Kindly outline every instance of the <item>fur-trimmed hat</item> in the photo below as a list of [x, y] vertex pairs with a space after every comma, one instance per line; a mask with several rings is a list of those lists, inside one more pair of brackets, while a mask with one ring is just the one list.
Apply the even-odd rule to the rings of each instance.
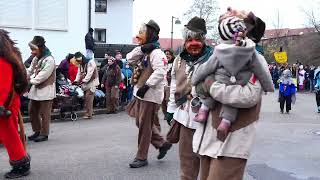
[[43, 47], [45, 46], [45, 42], [46, 42], [44, 38], [41, 36], [34, 36], [33, 40], [30, 42], [29, 41], [29, 45], [31, 48], [40, 49], [38, 48]]
[[149, 21], [146, 25], [146, 26], [151, 28], [155, 30], [157, 33], [158, 35], [160, 31], [160, 28], [158, 24], [153, 20], [152, 19], [150, 20]]
[[207, 34], [206, 24], [205, 20], [196, 16], [194, 17], [189, 21], [185, 27], [192, 31], [199, 33]]
[[222, 40], [231, 40], [234, 38], [236, 33], [243, 32], [246, 30], [246, 27], [244, 22], [243, 19], [237, 18], [239, 17], [231, 16], [233, 17], [228, 17], [224, 19], [220, 20], [218, 28], [219, 32], [219, 34]]

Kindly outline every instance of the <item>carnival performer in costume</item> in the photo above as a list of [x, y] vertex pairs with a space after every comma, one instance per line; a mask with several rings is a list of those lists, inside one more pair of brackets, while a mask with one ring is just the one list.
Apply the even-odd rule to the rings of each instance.
[[15, 44], [9, 37], [7, 32], [3, 30], [0, 30], [0, 85], [0, 140], [8, 152], [11, 167], [12, 165], [12, 170], [5, 174], [5, 178], [11, 179], [26, 176], [30, 173], [30, 157], [27, 153], [23, 144], [20, 138], [18, 130], [18, 121], [20, 106], [20, 96], [27, 90], [28, 86], [27, 78], [27, 74], [22, 61], [21, 55], [19, 50], [14, 46]]
[[[217, 129], [221, 121], [220, 115], [222, 103], [217, 103], [214, 109], [210, 111], [208, 120], [204, 123], [199, 124], [193, 137], [193, 151], [199, 153], [201, 160], [201, 171], [203, 175], [201, 178], [211, 180], [242, 180], [243, 178], [247, 160], [250, 155], [251, 148], [253, 144], [255, 136], [257, 121], [259, 117], [261, 102], [250, 108], [239, 108], [235, 123], [231, 124], [230, 130], [224, 142], [219, 140], [217, 137]], [[225, 86], [225, 88], [220, 89], [215, 87], [213, 77], [208, 75], [203, 84], [204, 90], [212, 96], [210, 97], [217, 97], [218, 93], [223, 99], [218, 101], [226, 104], [234, 100], [238, 101], [238, 98], [234, 98], [233, 95], [243, 91], [242, 95], [239, 98], [248, 97], [252, 97], [250, 93], [245, 93], [246, 89], [245, 87], [249, 85], [248, 82], [246, 86], [236, 85]], [[265, 24], [262, 20], [255, 16], [252, 12], [248, 13], [244, 11], [233, 10], [230, 8], [226, 14], [226, 17], [231, 16], [235, 16], [244, 19], [247, 29], [247, 36], [256, 43], [260, 41], [264, 33], [265, 28]], [[255, 88], [261, 87], [257, 80], [254, 84]], [[196, 71], [193, 76], [197, 76], [200, 71]], [[239, 91], [240, 87], [244, 90]], [[265, 62], [265, 68], [268, 68]], [[259, 53], [257, 56], [261, 56]], [[221, 92], [217, 92], [218, 89]]]
[[[212, 57], [198, 68], [196, 74], [192, 78], [193, 85], [197, 85], [202, 80], [211, 75], [212, 75], [217, 83], [225, 84], [226, 86], [231, 85], [236, 85], [236, 84], [244, 86], [250, 82], [250, 78], [254, 72], [254, 78], [258, 79], [262, 86], [264, 92], [273, 92], [274, 88], [271, 76], [265, 60], [255, 49], [256, 44], [246, 36], [247, 30], [244, 20], [235, 16], [225, 17], [221, 14], [218, 27], [221, 40], [221, 43], [215, 47], [214, 53]], [[223, 140], [227, 135], [231, 126], [236, 120], [238, 109], [236, 108], [248, 108], [257, 104], [260, 100], [262, 95], [261, 91], [252, 91], [256, 96], [248, 102], [244, 102], [238, 106], [229, 105], [222, 102], [222, 106], [220, 114], [221, 122], [217, 130], [219, 139]], [[210, 109], [213, 109], [216, 99], [211, 98], [211, 96], [200, 92], [201, 101], [202, 103], [197, 115], [194, 121], [201, 122], [207, 121]]]
[[172, 145], [165, 140], [160, 134], [160, 130], [158, 112], [164, 97], [165, 76], [167, 65], [167, 60], [165, 54], [161, 51], [159, 41], [158, 43], [160, 28], [157, 23], [151, 20], [146, 24], [142, 24], [137, 38], [139, 46], [137, 47], [127, 54], [127, 60], [134, 68], [134, 72], [132, 82], [134, 86], [134, 99], [127, 107], [127, 111], [130, 116], [136, 119], [136, 124], [139, 129], [138, 142], [138, 151], [134, 160], [130, 165], [131, 168], [139, 168], [148, 164], [147, 157], [150, 143], [157, 149], [159, 149], [159, 154], [157, 158], [160, 159], [164, 158], [167, 152], [171, 147]]
[[51, 113], [53, 100], [56, 96], [56, 88], [55, 84], [56, 80], [56, 74], [55, 61], [50, 51], [45, 44], [45, 39], [41, 36], [35, 36], [29, 44], [31, 50], [31, 54], [35, 57], [32, 61], [31, 65], [27, 70], [28, 75], [31, 86], [31, 88], [28, 94], [29, 100], [30, 98], [29, 111], [32, 127], [34, 134], [28, 137], [28, 139], [37, 142], [47, 141], [50, 131]]

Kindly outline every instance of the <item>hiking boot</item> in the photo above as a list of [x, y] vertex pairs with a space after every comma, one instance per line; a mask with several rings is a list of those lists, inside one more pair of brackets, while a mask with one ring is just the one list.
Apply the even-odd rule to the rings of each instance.
[[148, 161], [146, 160], [133, 159], [135, 160], [133, 162], [129, 164], [130, 168], [139, 168], [145, 166], [149, 165], [148, 164]]
[[159, 156], [158, 154], [157, 159], [159, 159], [159, 160], [164, 158], [167, 153], [167, 152], [172, 146], [172, 144], [168, 142], [165, 142], [161, 148], [159, 148]]
[[38, 137], [34, 139], [34, 142], [40, 142], [47, 141], [48, 140], [48, 136], [43, 135], [39, 135]]
[[40, 132], [35, 132], [33, 135], [29, 136], [28, 135], [28, 140], [32, 141], [37, 138], [40, 134]]
[[27, 155], [27, 156], [20, 160], [16, 161], [10, 161], [10, 165], [12, 166], [12, 170], [4, 175], [5, 178], [9, 179], [13, 179], [22, 177], [26, 176], [30, 174], [30, 163], [31, 159], [29, 155]]

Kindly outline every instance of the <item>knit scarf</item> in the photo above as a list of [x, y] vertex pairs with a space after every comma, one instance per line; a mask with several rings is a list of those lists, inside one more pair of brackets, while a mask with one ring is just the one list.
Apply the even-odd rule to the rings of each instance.
[[193, 73], [189, 73], [194, 71], [194, 66], [199, 63], [202, 63], [208, 60], [213, 53], [213, 48], [207, 45], [203, 48], [202, 53], [197, 56], [193, 56], [189, 54], [186, 50], [186, 49], [183, 50], [180, 55], [181, 59], [184, 59], [186, 62], [188, 66], [188, 71], [190, 76]]
[[160, 45], [159, 41], [155, 41], [150, 43], [156, 46], [156, 49], [161, 47], [160, 46]]
[[194, 64], [194, 65], [198, 63], [207, 61], [209, 58], [213, 53], [213, 48], [207, 45], [205, 45], [205, 46], [202, 50], [202, 51], [199, 55], [195, 56], [190, 55], [185, 48], [182, 52], [181, 51], [180, 57], [185, 60], [189, 65], [189, 62]]

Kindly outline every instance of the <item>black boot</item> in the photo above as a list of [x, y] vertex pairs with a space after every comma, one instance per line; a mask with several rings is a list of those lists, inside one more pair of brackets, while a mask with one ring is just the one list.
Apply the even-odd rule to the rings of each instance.
[[39, 135], [38, 137], [34, 139], [34, 142], [40, 142], [47, 141], [48, 140], [48, 136], [43, 135]]
[[172, 146], [172, 144], [168, 142], [165, 142], [161, 148], [159, 148], [159, 156], [158, 154], [157, 159], [159, 159], [159, 160], [163, 158], [164, 158], [167, 153], [167, 152]]
[[31, 159], [29, 155], [27, 155], [27, 156], [20, 160], [16, 161], [10, 161], [10, 165], [12, 166], [12, 170], [9, 172], [5, 174], [5, 178], [9, 179], [13, 179], [22, 177], [26, 176], [30, 174], [30, 163]]
[[30, 136], [28, 136], [28, 140], [32, 141], [37, 138], [40, 134], [40, 132], [34, 132], [34, 134]]

